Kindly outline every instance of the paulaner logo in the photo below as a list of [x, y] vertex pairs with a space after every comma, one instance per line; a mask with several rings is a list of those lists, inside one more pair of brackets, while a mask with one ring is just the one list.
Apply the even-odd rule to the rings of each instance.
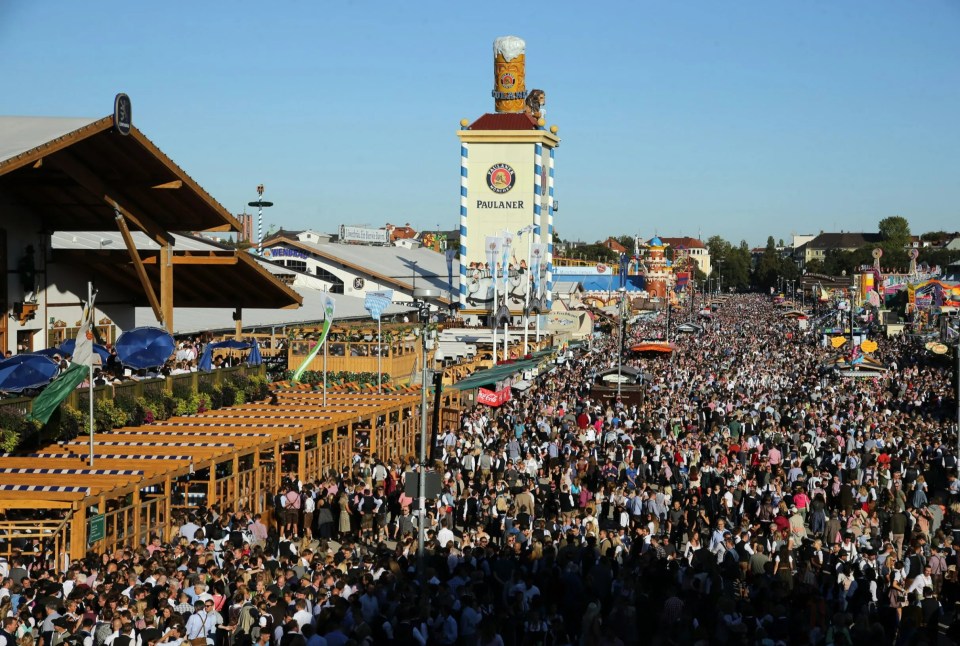
[[501, 194], [508, 192], [512, 189], [516, 181], [516, 176], [514, 171], [511, 166], [501, 163], [493, 166], [487, 171], [486, 180], [489, 188], [496, 193]]

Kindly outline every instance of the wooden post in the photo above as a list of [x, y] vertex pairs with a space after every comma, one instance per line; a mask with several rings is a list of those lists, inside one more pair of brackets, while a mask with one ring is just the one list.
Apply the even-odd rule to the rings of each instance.
[[282, 475], [283, 461], [280, 446], [281, 448], [280, 441], [274, 441], [274, 473], [273, 482], [271, 485], [271, 490], [267, 495], [271, 495], [276, 492], [279, 487], [282, 480]]
[[174, 522], [172, 516], [172, 479], [170, 475], [167, 475], [164, 480], [164, 489], [165, 493], [164, 500], [164, 524], [162, 532], [162, 536], [163, 542], [167, 543], [172, 539]]
[[161, 247], [159, 260], [160, 278], [160, 303], [163, 321], [164, 326], [168, 332], [172, 333], [174, 329], [174, 300], [173, 253], [172, 246], [168, 243]]
[[143, 537], [141, 531], [141, 525], [142, 521], [141, 516], [141, 496], [139, 486], [136, 486], [132, 493], [133, 517], [133, 523], [134, 527], [133, 536], [135, 549], [141, 545], [143, 541]]
[[253, 496], [254, 501], [251, 507], [254, 514], [263, 513], [263, 508], [261, 505], [262, 473], [260, 463], [260, 450], [258, 447], [253, 453], [253, 465], [252, 467], [254, 471]]
[[306, 482], [306, 466], [305, 462], [306, 458], [305, 448], [306, 440], [306, 431], [301, 430], [299, 441], [298, 467], [297, 472], [298, 479], [302, 482]]
[[87, 507], [82, 501], [75, 509], [70, 521], [70, 556], [71, 560], [82, 559], [86, 556], [87, 538]]
[[[216, 484], [216, 461], [211, 458], [209, 466], [208, 498], [207, 503], [208, 508], [219, 502], [217, 499]], [[221, 509], [222, 514], [225, 510]]]
[[[373, 454], [378, 453], [377, 446], [378, 429], [377, 427], [378, 415], [375, 413], [370, 416], [369, 450], [371, 458]], [[385, 425], [389, 415], [387, 412], [385, 415]]]
[[239, 508], [240, 496], [240, 480], [241, 480], [239, 472], [239, 455], [235, 450], [233, 457], [233, 465], [232, 463], [234, 485], [233, 490], [233, 510], [235, 511]]

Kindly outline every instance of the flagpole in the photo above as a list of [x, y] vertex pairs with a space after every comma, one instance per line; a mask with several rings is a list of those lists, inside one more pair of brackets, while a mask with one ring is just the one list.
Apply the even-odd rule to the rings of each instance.
[[529, 302], [530, 296], [532, 260], [532, 245], [533, 243], [532, 226], [529, 225], [519, 232], [521, 236], [524, 232], [528, 233], [527, 273], [524, 275], [526, 282], [524, 297], [524, 307], [523, 324], [524, 328], [523, 343], [523, 355], [525, 358], [528, 353], [529, 319]]
[[327, 358], [328, 354], [327, 341], [329, 335], [325, 335], [323, 342], [323, 391], [322, 404], [325, 408], [327, 404]]
[[493, 296], [493, 302], [491, 312], [491, 319], [493, 323], [492, 328], [493, 340], [492, 344], [493, 352], [493, 366], [497, 366], [497, 334], [496, 315], [498, 307], [498, 294], [497, 285], [499, 278], [496, 266], [496, 255], [494, 254], [492, 266]]
[[[88, 387], [89, 411], [89, 442], [90, 446], [89, 465], [92, 469], [94, 465], [94, 371], [91, 351], [91, 355], [88, 361], [88, 379], [89, 383]], [[94, 313], [92, 309], [93, 293], [92, 282], [88, 281], [88, 287], [87, 316], [88, 328], [87, 333], [92, 335], [92, 331], [88, 327], [94, 323]], [[76, 350], [75, 344], [74, 350]]]
[[377, 363], [378, 367], [378, 394], [382, 394], [382, 330], [381, 317], [377, 316], [378, 330], [378, 359]]

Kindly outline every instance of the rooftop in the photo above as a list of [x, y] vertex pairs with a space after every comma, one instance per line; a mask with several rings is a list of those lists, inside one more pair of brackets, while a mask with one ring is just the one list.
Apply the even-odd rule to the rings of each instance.
[[[415, 284], [420, 287], [433, 287], [445, 294], [450, 288], [445, 255], [425, 248], [406, 248], [391, 246], [348, 245], [332, 243], [312, 243], [286, 237], [273, 239], [274, 244], [292, 246], [370, 277], [391, 287], [412, 290]], [[459, 288], [459, 262], [454, 258], [452, 292], [457, 295]], [[439, 298], [444, 302], [448, 302], [446, 298]]]

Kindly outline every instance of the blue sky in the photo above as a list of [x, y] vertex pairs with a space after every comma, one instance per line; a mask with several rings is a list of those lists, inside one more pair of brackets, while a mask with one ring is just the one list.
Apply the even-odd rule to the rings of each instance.
[[557, 153], [557, 227], [561, 237], [591, 240], [613, 234], [714, 235], [761, 245], [768, 235], [871, 229], [886, 215], [904, 215], [914, 230], [960, 229], [960, 6], [957, 0], [805, 2], [452, 3], [448, 2], [132, 2], [3, 0], [0, 4], [0, 114], [104, 117], [119, 90], [132, 96], [135, 124], [229, 210], [239, 213], [262, 181], [275, 205], [265, 219], [276, 226], [333, 230], [340, 224], [410, 223], [419, 228], [454, 228], [458, 221], [459, 172], [458, 121], [492, 111], [492, 39], [515, 34], [527, 41], [527, 87], [547, 91], [548, 123], [558, 125], [562, 143]]

